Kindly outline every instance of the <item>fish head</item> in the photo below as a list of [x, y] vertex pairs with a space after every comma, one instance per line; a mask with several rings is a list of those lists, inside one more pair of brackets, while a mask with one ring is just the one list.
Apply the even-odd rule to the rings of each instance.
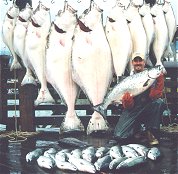
[[85, 25], [91, 29], [100, 22], [101, 22], [101, 17], [102, 17], [101, 15], [103, 11], [96, 3], [92, 1], [91, 6], [90, 8], [89, 8], [85, 11], [84, 12], [82, 15], [82, 19], [81, 20]]
[[144, 2], [143, 0], [131, 0], [131, 4], [135, 7], [137, 7], [135, 8], [139, 7], [143, 6]]
[[148, 69], [148, 78], [151, 79], [155, 79], [160, 76], [161, 72], [162, 74], [163, 72], [164, 67], [160, 65], [156, 65], [155, 67]]
[[26, 161], [29, 162], [33, 160], [33, 155], [30, 151], [26, 156]]
[[155, 17], [159, 14], [160, 10], [159, 9], [159, 5], [157, 3], [155, 4], [151, 7], [150, 12], [153, 17]]
[[66, 6], [65, 10], [61, 12], [62, 11], [59, 11], [54, 21], [55, 24], [60, 28], [65, 31], [70, 30], [68, 29], [76, 25], [77, 21], [76, 14], [77, 11], [70, 6], [71, 5], [66, 4]]
[[40, 156], [37, 160], [39, 166], [45, 168], [49, 169], [53, 168], [55, 164], [52, 158], [43, 156]]
[[159, 149], [156, 147], [152, 147], [148, 152], [147, 157], [148, 155], [148, 158], [152, 159], [150, 160], [155, 160], [159, 157], [160, 157], [161, 154]]
[[55, 158], [56, 160], [65, 161], [66, 161], [67, 157], [67, 155], [65, 153], [59, 152], [57, 154], [56, 152]]
[[28, 21], [28, 20], [31, 16], [33, 12], [33, 8], [27, 3], [25, 8], [20, 11], [19, 16], [20, 17], [24, 20], [27, 21]]
[[39, 5], [37, 7], [34, 11], [32, 17], [36, 24], [39, 24], [37, 25], [42, 26], [46, 21], [50, 21], [50, 8], [47, 7], [40, 2], [39, 1]]
[[130, 0], [120, 0], [117, 2], [120, 7], [124, 7], [124, 9], [127, 9], [130, 3]]
[[9, 13], [7, 14], [14, 18], [16, 18], [18, 16], [19, 12], [19, 7], [14, 3], [9, 9], [7, 13]]
[[[111, 18], [113, 21], [113, 22], [117, 20], [117, 19], [121, 19], [119, 18], [123, 16], [123, 7], [125, 7], [121, 5], [123, 4], [116, 4], [116, 5], [112, 7], [107, 16], [109, 17], [107, 18]], [[111, 20], [110, 22], [112, 22]]]
[[158, 0], [155, 2], [159, 5], [164, 5], [165, 1], [166, 0]]
[[171, 6], [170, 0], [165, 0], [165, 4], [163, 6], [163, 11], [166, 13], [170, 10]]
[[104, 10], [106, 13], [106, 11], [110, 11], [110, 9], [116, 5], [116, 0], [94, 0], [94, 1], [100, 9]]
[[150, 4], [144, 4], [143, 6], [139, 8], [139, 13], [141, 16], [145, 16], [145, 15], [150, 13]]

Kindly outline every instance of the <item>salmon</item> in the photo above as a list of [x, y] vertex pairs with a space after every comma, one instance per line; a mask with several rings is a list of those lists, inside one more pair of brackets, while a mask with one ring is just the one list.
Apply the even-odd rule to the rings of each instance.
[[105, 116], [105, 110], [107, 109], [108, 105], [115, 103], [122, 104], [122, 96], [127, 92], [131, 93], [134, 96], [136, 96], [140, 94], [149, 88], [154, 82], [157, 77], [161, 74], [162, 70], [161, 65], [157, 65], [157, 66], [145, 70], [139, 73], [134, 74], [127, 77], [114, 86], [110, 92], [108, 93], [103, 102], [97, 106], [94, 106], [94, 110]]

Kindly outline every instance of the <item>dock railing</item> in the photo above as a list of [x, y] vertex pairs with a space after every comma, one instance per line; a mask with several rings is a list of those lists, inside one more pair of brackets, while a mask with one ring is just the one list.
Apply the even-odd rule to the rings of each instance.
[[[15, 118], [17, 121], [18, 129], [22, 131], [35, 131], [37, 125], [60, 125], [65, 115], [67, 109], [60, 99], [60, 98], [50, 84], [47, 85], [52, 95], [56, 101], [56, 104], [52, 105], [43, 104], [45, 105], [34, 106], [34, 101], [36, 98], [39, 90], [40, 84], [36, 86], [30, 85], [21, 86], [21, 81], [25, 74], [25, 69], [16, 70], [10, 71], [9, 66], [9, 56], [0, 55], [0, 123], [6, 125], [8, 130], [15, 130]], [[178, 61], [169, 62], [171, 61], [165, 61], [164, 65], [167, 71], [167, 74], [165, 78], [165, 93], [164, 97], [166, 97], [167, 105], [171, 112], [171, 119], [174, 121], [178, 116]], [[81, 91], [80, 95], [76, 102], [75, 109], [80, 113], [79, 116], [84, 125], [87, 126], [87, 124], [93, 111], [87, 98], [83, 92]], [[122, 110], [122, 106], [109, 105], [107, 109], [107, 119], [110, 124], [114, 126], [119, 118]], [[113, 81], [112, 86], [117, 82]], [[46, 112], [49, 115], [45, 115]]]

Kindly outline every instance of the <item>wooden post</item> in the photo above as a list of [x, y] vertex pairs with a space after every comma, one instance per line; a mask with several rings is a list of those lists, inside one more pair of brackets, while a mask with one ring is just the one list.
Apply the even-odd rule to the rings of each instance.
[[7, 73], [9, 58], [9, 56], [4, 55], [0, 55], [0, 123], [7, 124], [7, 96], [7, 76], [6, 72]]
[[35, 94], [35, 86], [30, 84], [22, 86], [21, 87], [21, 82], [25, 74], [25, 71], [23, 70], [18, 70], [18, 74], [19, 92], [19, 101], [20, 119], [21, 131], [35, 131], [35, 125], [34, 121], [35, 117], [34, 98]]

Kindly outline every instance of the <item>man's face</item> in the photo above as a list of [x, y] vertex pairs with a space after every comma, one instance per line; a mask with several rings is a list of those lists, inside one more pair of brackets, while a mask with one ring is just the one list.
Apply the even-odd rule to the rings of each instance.
[[145, 64], [144, 60], [140, 58], [141, 59], [136, 59], [138, 58], [134, 59], [133, 59], [132, 63], [134, 70], [136, 73], [140, 72], [144, 70]]

